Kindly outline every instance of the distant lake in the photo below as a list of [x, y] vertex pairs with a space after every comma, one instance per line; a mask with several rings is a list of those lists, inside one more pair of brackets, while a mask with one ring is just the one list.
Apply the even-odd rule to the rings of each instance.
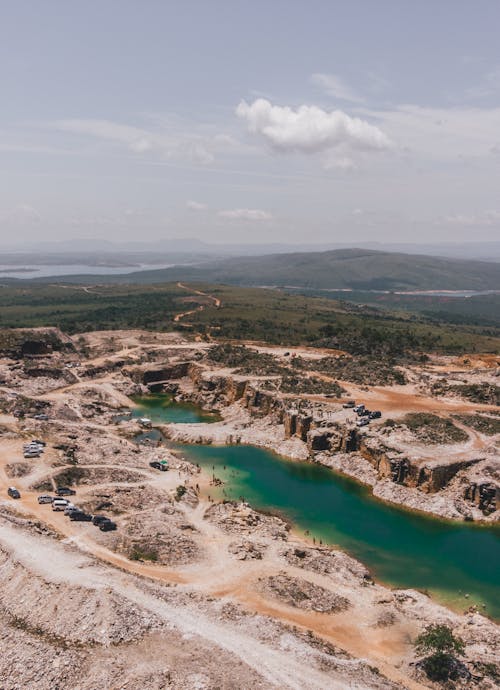
[[0, 283], [2, 277], [18, 278], [25, 279], [34, 279], [40, 277], [87, 274], [92, 275], [109, 275], [126, 274], [144, 270], [148, 270], [168, 268], [174, 265], [170, 263], [150, 264], [142, 264], [138, 263], [127, 266], [123, 265], [119, 266], [101, 266], [82, 264], [69, 264], [35, 265], [0, 265]]

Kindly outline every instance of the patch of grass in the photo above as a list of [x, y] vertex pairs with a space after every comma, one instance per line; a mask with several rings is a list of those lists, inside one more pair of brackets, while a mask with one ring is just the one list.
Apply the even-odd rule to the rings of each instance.
[[134, 546], [129, 555], [129, 559], [135, 561], [146, 561], [157, 562], [159, 557], [157, 551], [153, 549], [148, 548], [144, 546]]
[[500, 418], [496, 418], [482, 415], [455, 415], [454, 418], [465, 425], [477, 431], [486, 435], [495, 435], [500, 433]]
[[409, 413], [397, 422], [391, 419], [386, 420], [382, 426], [386, 428], [399, 428], [406, 427], [415, 435], [417, 439], [423, 443], [432, 444], [443, 444], [464, 442], [469, 438], [466, 432], [459, 428], [449, 419], [440, 417], [430, 413]]
[[500, 406], [500, 387], [495, 384], [486, 383], [468, 384], [455, 384], [449, 385], [446, 380], [436, 382], [432, 387], [432, 392], [436, 395], [445, 395], [449, 393], [455, 394], [461, 397], [477, 403]]

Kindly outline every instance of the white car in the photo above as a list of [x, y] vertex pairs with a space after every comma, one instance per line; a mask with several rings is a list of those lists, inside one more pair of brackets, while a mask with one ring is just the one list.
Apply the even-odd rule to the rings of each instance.
[[55, 511], [64, 511], [67, 506], [68, 506], [69, 502], [65, 499], [59, 498], [57, 498], [52, 501], [52, 510]]
[[54, 498], [50, 495], [39, 495], [37, 499], [39, 504], [48, 504], [52, 503], [53, 499]]

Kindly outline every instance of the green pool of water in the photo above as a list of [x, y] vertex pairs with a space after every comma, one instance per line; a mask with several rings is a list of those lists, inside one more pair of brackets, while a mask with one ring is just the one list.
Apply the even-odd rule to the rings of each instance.
[[156, 423], [206, 423], [215, 422], [220, 419], [216, 414], [205, 411], [201, 408], [193, 404], [185, 402], [179, 403], [173, 400], [172, 396], [158, 393], [144, 396], [137, 396], [133, 398], [136, 406], [132, 411], [132, 418], [147, 417]]
[[496, 619], [500, 619], [500, 528], [439, 520], [398, 508], [375, 499], [367, 488], [322, 466], [304, 462], [294, 462], [253, 446], [221, 446], [182, 446], [185, 456], [225, 482], [224, 488], [212, 491], [215, 496], [236, 499], [242, 496], [256, 509], [276, 510], [291, 520], [295, 526], [326, 543], [339, 546], [364, 563], [376, 578], [398, 587], [426, 590], [442, 601], [464, 610], [473, 603], [486, 606], [483, 610]]

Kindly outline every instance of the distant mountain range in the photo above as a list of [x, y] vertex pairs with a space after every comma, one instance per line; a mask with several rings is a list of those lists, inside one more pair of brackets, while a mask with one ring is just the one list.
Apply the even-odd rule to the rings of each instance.
[[[352, 243], [327, 242], [294, 244], [281, 242], [250, 244], [222, 243], [208, 243], [195, 238], [174, 238], [154, 241], [141, 241], [115, 242], [99, 239], [66, 240], [50, 242], [24, 243], [20, 245], [0, 246], [0, 263], [22, 263], [23, 259], [30, 262], [57, 263], [58, 259], [65, 259], [59, 263], [83, 264], [83, 259], [118, 260], [124, 262], [137, 261], [150, 262], [154, 258], [159, 263], [171, 263], [181, 254], [183, 259], [187, 256], [198, 257], [256, 256], [283, 253], [319, 252], [354, 248]], [[448, 242], [436, 244], [425, 243], [381, 242], [372, 241], [355, 243], [356, 248], [395, 253], [415, 254], [500, 262], [500, 241], [482, 242]]]
[[109, 276], [58, 276], [57, 281], [73, 282], [124, 283], [137, 283], [148, 284], [181, 280], [247, 286], [274, 286], [319, 289], [332, 289], [347, 288], [364, 290], [500, 290], [500, 263], [378, 251], [360, 248], [316, 252], [303, 252], [244, 257], [225, 258], [205, 261], [201, 264], [180, 266]]

